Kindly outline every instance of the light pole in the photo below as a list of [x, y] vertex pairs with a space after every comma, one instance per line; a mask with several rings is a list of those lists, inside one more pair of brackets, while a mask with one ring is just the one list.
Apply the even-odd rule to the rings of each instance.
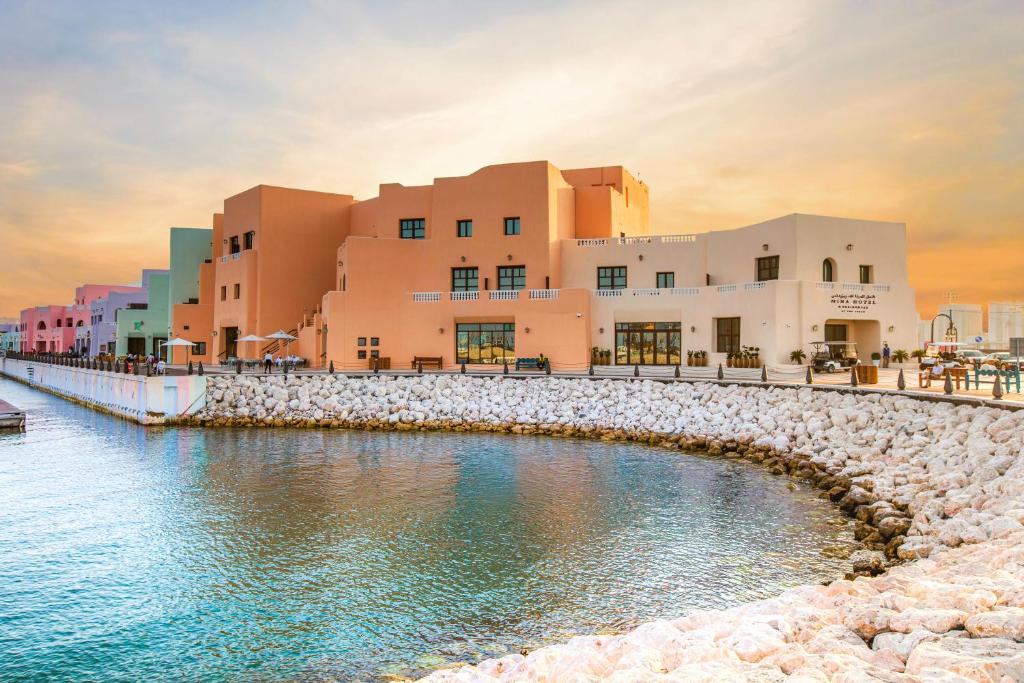
[[935, 344], [934, 326], [937, 319], [941, 317], [945, 317], [950, 321], [945, 335], [953, 337], [952, 341], [957, 341], [958, 332], [955, 326], [951, 315], [944, 313], [939, 313], [931, 320], [930, 342]]

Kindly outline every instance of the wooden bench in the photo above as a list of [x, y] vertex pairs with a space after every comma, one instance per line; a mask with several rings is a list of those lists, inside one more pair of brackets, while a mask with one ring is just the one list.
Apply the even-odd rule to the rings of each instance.
[[425, 367], [432, 366], [439, 370], [442, 369], [442, 357], [428, 357], [414, 356], [412, 363], [412, 367], [415, 369], [421, 367]]
[[961, 389], [961, 381], [967, 383], [967, 369], [962, 367], [955, 367], [953, 368], [944, 368], [941, 375], [934, 375], [931, 368], [927, 368], [919, 373], [919, 387], [923, 388], [930, 387], [933, 380], [944, 381], [947, 370], [951, 378], [954, 383], [957, 390]]
[[517, 358], [515, 362], [515, 370], [527, 369], [530, 370], [544, 370], [544, 363], [537, 358], [528, 358]]

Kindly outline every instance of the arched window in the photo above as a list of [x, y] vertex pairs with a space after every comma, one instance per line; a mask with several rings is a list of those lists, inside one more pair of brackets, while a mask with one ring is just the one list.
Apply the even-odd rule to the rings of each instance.
[[78, 320], [76, 326], [77, 327], [82, 327], [84, 322], [84, 320]]
[[56, 327], [62, 327], [62, 321], [59, 317], [56, 321]]
[[835, 282], [835, 271], [836, 269], [834, 260], [830, 258], [826, 258], [823, 262], [822, 267], [822, 282]]
[[46, 326], [45, 321], [40, 321], [37, 325], [37, 329], [40, 330], [45, 330]]

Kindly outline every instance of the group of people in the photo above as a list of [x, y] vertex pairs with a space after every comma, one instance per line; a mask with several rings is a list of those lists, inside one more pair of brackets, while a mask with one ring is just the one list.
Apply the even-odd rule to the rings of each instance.
[[290, 367], [296, 367], [304, 362], [303, 359], [295, 355], [279, 356], [275, 358], [272, 354], [268, 352], [264, 355], [263, 362], [265, 372], [270, 373], [275, 363], [280, 368], [286, 364]]

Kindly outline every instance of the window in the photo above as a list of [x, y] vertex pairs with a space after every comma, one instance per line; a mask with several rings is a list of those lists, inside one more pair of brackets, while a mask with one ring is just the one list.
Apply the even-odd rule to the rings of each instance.
[[378, 349], [374, 349], [370, 351], [370, 358], [376, 359], [380, 357], [380, 353]]
[[220, 295], [220, 300], [225, 301], [227, 297], [227, 290], [226, 286], [222, 286], [221, 288]]
[[195, 342], [194, 345], [193, 355], [204, 355], [207, 353], [206, 346], [206, 342]]
[[504, 220], [504, 235], [520, 235], [521, 233], [520, 217], [506, 217]]
[[239, 239], [237, 235], [230, 237], [230, 253], [233, 254], [239, 253], [240, 250]]
[[73, 327], [73, 318], [66, 318], [65, 322], [65, 326], [68, 327]]
[[732, 318], [720, 318], [716, 319], [716, 352], [721, 353], [734, 353], [740, 351], [740, 317]]
[[59, 328], [62, 327], [62, 321], [59, 317], [56, 321], [55, 327]]
[[615, 362], [619, 365], [643, 364], [648, 365], [675, 365], [680, 363], [681, 353], [681, 324], [677, 322], [634, 322], [630, 323], [616, 323], [615, 351]]
[[832, 258], [827, 258], [823, 261], [822, 270], [822, 282], [835, 282], [835, 263]]
[[253, 249], [254, 245], [254, 241], [255, 231], [249, 231], [244, 233], [243, 240], [244, 249], [248, 250]]
[[525, 288], [525, 266], [507, 266], [505, 267], [498, 267], [498, 290], [519, 290]]
[[357, 353], [357, 359], [363, 360], [362, 359], [367, 359], [367, 354], [366, 350], [358, 350]]
[[379, 346], [379, 338], [377, 337], [371, 337], [370, 340], [370, 345], [373, 346]]
[[779, 255], [757, 258], [757, 281], [776, 280], [779, 278]]
[[674, 276], [674, 272], [658, 272], [656, 275], [656, 288], [675, 288]]
[[367, 341], [366, 337], [358, 337], [357, 340], [357, 346], [362, 347], [366, 346]]
[[44, 330], [46, 329], [46, 325], [44, 321], [39, 321], [37, 325], [37, 329], [40, 330]]
[[400, 219], [400, 237], [403, 239], [425, 239], [425, 218], [416, 218], [414, 219]]
[[472, 220], [457, 220], [457, 237], [471, 237], [472, 235], [473, 224]]
[[233, 298], [237, 300], [238, 299], [240, 298], [240, 283], [235, 283], [233, 287]]
[[627, 285], [627, 267], [623, 266], [617, 266], [613, 267], [597, 267], [597, 288], [600, 290], [615, 289], [624, 289]]
[[859, 267], [860, 283], [865, 284], [869, 284], [873, 282], [873, 266], [869, 265], [860, 265]]
[[456, 323], [456, 363], [465, 363], [500, 364], [504, 362], [514, 363], [515, 353], [515, 322], [503, 322], [501, 323]]
[[478, 268], [452, 268], [451, 291], [456, 292], [461, 292], [476, 291], [479, 289], [478, 284]]

